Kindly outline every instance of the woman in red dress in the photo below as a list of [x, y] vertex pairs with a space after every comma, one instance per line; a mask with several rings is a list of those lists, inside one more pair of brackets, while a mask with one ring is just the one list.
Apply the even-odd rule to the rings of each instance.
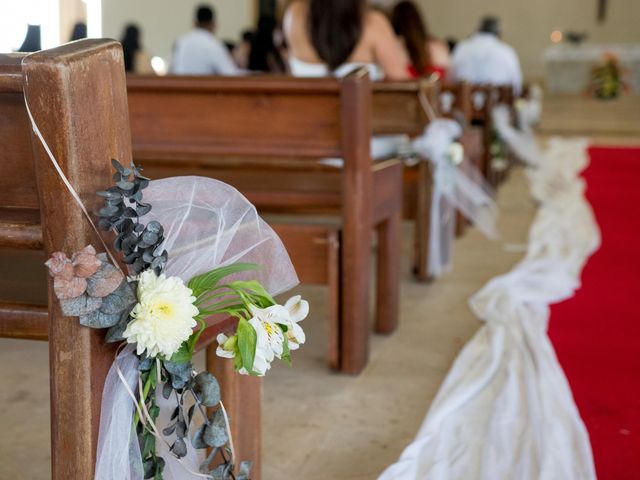
[[444, 79], [450, 64], [450, 58], [448, 46], [430, 34], [418, 8], [412, 1], [404, 0], [396, 4], [391, 13], [391, 21], [397, 35], [402, 39], [411, 61], [409, 72], [414, 78], [435, 74]]

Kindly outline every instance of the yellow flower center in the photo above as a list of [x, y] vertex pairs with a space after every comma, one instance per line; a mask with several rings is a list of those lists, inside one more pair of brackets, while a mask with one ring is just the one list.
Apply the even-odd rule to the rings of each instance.
[[263, 322], [263, 326], [268, 336], [269, 337], [273, 336], [275, 332], [271, 323], [267, 322]]
[[157, 305], [156, 306], [156, 311], [158, 316], [169, 317], [173, 316], [173, 307], [174, 306], [169, 303], [161, 303]]

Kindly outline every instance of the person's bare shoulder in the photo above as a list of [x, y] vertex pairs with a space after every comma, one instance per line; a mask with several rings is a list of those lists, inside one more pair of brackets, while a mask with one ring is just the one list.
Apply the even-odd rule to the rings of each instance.
[[284, 15], [286, 20], [287, 17], [297, 19], [306, 14], [308, 7], [308, 3], [304, 0], [295, 0], [290, 2], [285, 11]]
[[373, 9], [369, 9], [365, 15], [365, 25], [370, 28], [377, 30], [390, 28], [390, 23], [386, 15], [380, 11]]

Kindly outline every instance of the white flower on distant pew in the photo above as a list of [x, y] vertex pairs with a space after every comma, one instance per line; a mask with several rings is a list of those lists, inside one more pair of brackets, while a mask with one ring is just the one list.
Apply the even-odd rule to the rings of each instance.
[[137, 291], [138, 302], [134, 307], [131, 313], [132, 320], [128, 325], [123, 335], [127, 342], [137, 344], [137, 354], [141, 355], [146, 349], [147, 356], [154, 357], [160, 354], [168, 359], [179, 349], [182, 343], [188, 339], [197, 323], [194, 318], [200, 313], [194, 303], [196, 299], [192, 294], [192, 290], [185, 286], [182, 280], [176, 277], [157, 276], [153, 270], [146, 270], [137, 277], [138, 284]]
[[449, 147], [449, 158], [452, 164], [457, 166], [463, 163], [464, 159], [464, 148], [461, 143], [457, 142], [453, 142]]

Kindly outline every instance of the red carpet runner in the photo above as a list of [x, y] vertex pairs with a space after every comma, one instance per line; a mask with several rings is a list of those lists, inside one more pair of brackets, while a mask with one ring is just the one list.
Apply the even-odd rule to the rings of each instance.
[[602, 246], [587, 262], [582, 275], [582, 287], [573, 298], [552, 308], [549, 332], [560, 362], [567, 376], [581, 415], [589, 432], [599, 480], [640, 480], [640, 148], [610, 148], [598, 147], [589, 149], [591, 164], [584, 174], [587, 184], [586, 195], [593, 209], [602, 234]]

